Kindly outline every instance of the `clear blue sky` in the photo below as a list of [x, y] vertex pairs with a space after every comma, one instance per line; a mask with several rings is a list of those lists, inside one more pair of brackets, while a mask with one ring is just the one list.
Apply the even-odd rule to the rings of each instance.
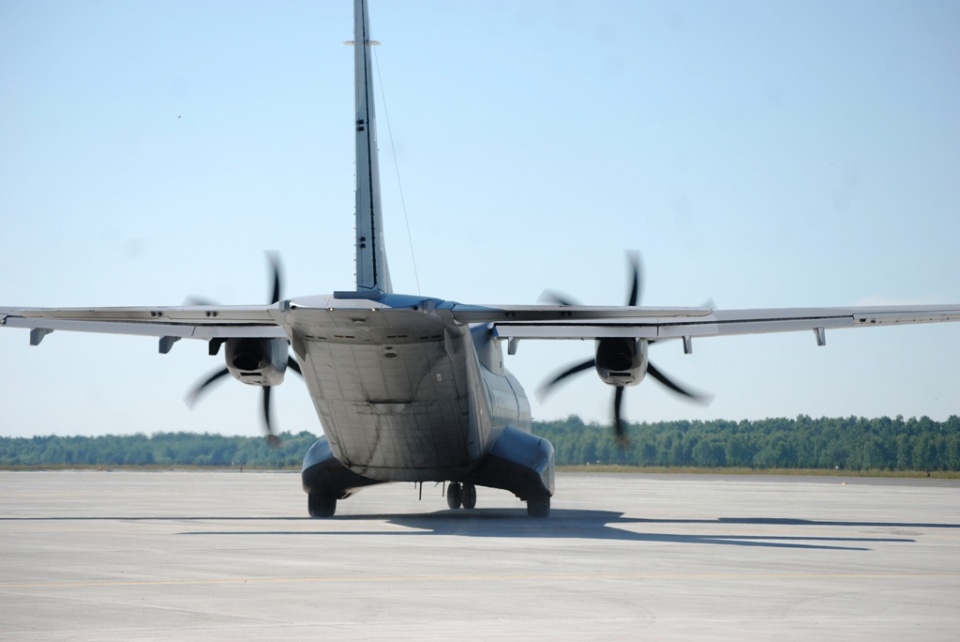
[[[371, 21], [383, 87], [378, 89], [381, 162], [391, 268], [396, 290], [415, 293], [414, 254], [422, 294], [473, 303], [532, 303], [548, 287], [593, 304], [620, 304], [626, 296], [624, 249], [638, 249], [645, 259], [647, 305], [698, 305], [711, 298], [719, 308], [960, 302], [960, 4], [953, 2], [557, 2], [371, 1]], [[5, 0], [0, 12], [0, 306], [177, 305], [192, 294], [228, 303], [260, 303], [267, 297], [265, 249], [283, 253], [289, 295], [315, 294], [353, 287], [353, 115], [351, 2], [96, 2]], [[826, 348], [817, 348], [812, 333], [700, 340], [686, 357], [678, 343], [652, 346], [652, 361], [677, 379], [717, 395], [709, 408], [685, 405], [651, 381], [627, 392], [626, 413], [630, 420], [859, 415], [960, 415], [960, 324], [829, 332]], [[0, 434], [90, 434], [169, 430], [257, 434], [259, 391], [229, 379], [190, 413], [181, 398], [195, 380], [223, 365], [199, 342], [184, 341], [160, 357], [154, 339], [55, 333], [31, 349], [26, 331], [0, 329]], [[531, 393], [548, 374], [591, 353], [592, 343], [526, 343], [507, 363], [531, 394], [535, 418], [609, 419], [611, 391], [589, 372], [540, 405]], [[284, 430], [321, 430], [302, 383], [292, 378], [277, 392], [277, 421]], [[411, 254], [382, 99], [386, 97], [414, 250]]]

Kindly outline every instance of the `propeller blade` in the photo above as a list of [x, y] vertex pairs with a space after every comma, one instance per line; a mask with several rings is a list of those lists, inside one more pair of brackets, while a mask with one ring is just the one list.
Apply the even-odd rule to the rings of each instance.
[[293, 357], [288, 356], [287, 364], [288, 368], [295, 372], [302, 378], [303, 374], [301, 369], [299, 365]]
[[647, 368], [647, 373], [666, 387], [674, 392], [699, 403], [708, 404], [712, 400], [711, 396], [693, 392], [682, 387], [658, 370], [652, 363], [648, 363]]
[[[270, 303], [277, 303], [282, 298], [282, 289], [281, 268], [279, 256], [276, 252], [267, 252], [267, 258], [272, 274], [272, 286], [270, 294]], [[268, 444], [273, 447], [279, 446], [281, 441], [274, 431], [272, 423], [270, 408], [271, 390], [270, 386], [263, 386], [263, 420]], [[193, 406], [200, 395], [211, 384], [230, 373], [226, 367], [213, 373], [206, 379], [194, 387], [187, 395], [185, 400], [188, 406]], [[188, 297], [185, 303], [189, 305], [215, 305], [212, 301], [197, 297]], [[214, 338], [210, 341], [209, 354], [214, 355], [218, 353], [220, 346], [227, 340]], [[288, 354], [287, 366], [302, 377], [303, 375], [300, 367], [293, 357]]]
[[188, 306], [214, 306], [219, 304], [211, 299], [209, 299], [204, 297], [191, 295], [185, 298], [183, 305]]
[[263, 415], [264, 423], [268, 445], [272, 447], [276, 447], [280, 444], [280, 440], [273, 430], [270, 410], [271, 386], [263, 386]]
[[221, 378], [229, 374], [229, 370], [226, 368], [216, 371], [203, 381], [190, 390], [185, 398], [188, 407], [192, 407], [196, 402], [201, 393], [210, 385]]
[[564, 306], [571, 306], [578, 305], [578, 303], [572, 299], [558, 292], [551, 290], [546, 290], [540, 295], [540, 300]]
[[640, 298], [641, 290], [641, 277], [640, 258], [638, 252], [627, 252], [627, 255], [631, 270], [632, 278], [631, 290], [628, 296], [627, 306], [637, 306]]
[[622, 407], [624, 388], [623, 386], [616, 386], [614, 396], [614, 428], [615, 440], [622, 449], [630, 445], [629, 439], [626, 435], [625, 426], [622, 417]]
[[552, 379], [544, 383], [538, 390], [538, 397], [542, 397], [546, 395], [552, 387], [564, 379], [578, 373], [589, 369], [595, 367], [595, 359], [590, 359], [581, 363], [575, 365], [560, 373]]
[[268, 252], [267, 257], [272, 270], [273, 280], [273, 286], [271, 296], [270, 303], [276, 303], [280, 300], [282, 291], [281, 286], [280, 264], [278, 255], [274, 252]]

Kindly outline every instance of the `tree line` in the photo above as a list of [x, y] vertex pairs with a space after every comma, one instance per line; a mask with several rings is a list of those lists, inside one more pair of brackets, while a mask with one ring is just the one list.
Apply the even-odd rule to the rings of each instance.
[[279, 447], [270, 447], [264, 438], [190, 433], [186, 432], [125, 435], [111, 435], [91, 437], [77, 436], [40, 436], [28, 438], [0, 437], [0, 467], [76, 466], [81, 467], [112, 466], [146, 466], [249, 467], [276, 469], [299, 467], [307, 450], [318, 437], [306, 431], [297, 434], [283, 433]]
[[942, 423], [925, 417], [905, 419], [901, 416], [870, 419], [856, 417], [815, 419], [801, 414], [796, 419], [774, 418], [751, 421], [675, 421], [632, 424], [629, 429], [629, 447], [619, 448], [609, 428], [583, 422], [575, 415], [561, 421], [540, 423], [535, 431], [549, 438], [555, 447], [557, 463], [561, 465], [612, 464], [639, 466], [718, 468], [873, 470], [902, 471], [960, 471], [960, 417], [952, 416]]
[[[752, 421], [674, 421], [631, 424], [628, 429], [630, 444], [622, 449], [614, 440], [610, 428], [571, 416], [563, 420], [534, 423], [533, 432], [550, 440], [555, 448], [557, 465], [619, 465], [649, 467], [755, 468], [914, 471], [960, 471], [960, 418], [953, 416], [941, 423], [928, 418], [813, 418], [803, 415], [793, 419], [775, 418]], [[0, 437], [0, 467], [192, 466], [215, 467], [298, 468], [316, 436], [310, 432], [283, 433], [281, 446], [272, 449], [262, 437], [243, 437], [183, 432], [89, 437], [40, 436], [27, 438]]]

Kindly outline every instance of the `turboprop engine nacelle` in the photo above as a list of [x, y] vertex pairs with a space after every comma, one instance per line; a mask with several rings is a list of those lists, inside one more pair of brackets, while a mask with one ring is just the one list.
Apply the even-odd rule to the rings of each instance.
[[285, 339], [234, 339], [227, 339], [225, 350], [226, 365], [231, 375], [243, 383], [260, 386], [272, 386], [282, 384], [288, 363], [289, 342]]
[[595, 368], [601, 380], [610, 385], [617, 386], [633, 386], [640, 383], [647, 371], [648, 357], [648, 341], [629, 338], [607, 338], [597, 341]]

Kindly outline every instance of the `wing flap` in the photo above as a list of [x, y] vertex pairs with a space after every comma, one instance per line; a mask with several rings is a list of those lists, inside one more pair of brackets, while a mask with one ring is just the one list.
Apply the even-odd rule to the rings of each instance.
[[0, 324], [8, 327], [149, 336], [205, 339], [220, 338], [282, 338], [288, 336], [274, 315], [280, 315], [278, 305], [255, 306], [186, 306], [182, 307], [36, 308], [0, 308]]

